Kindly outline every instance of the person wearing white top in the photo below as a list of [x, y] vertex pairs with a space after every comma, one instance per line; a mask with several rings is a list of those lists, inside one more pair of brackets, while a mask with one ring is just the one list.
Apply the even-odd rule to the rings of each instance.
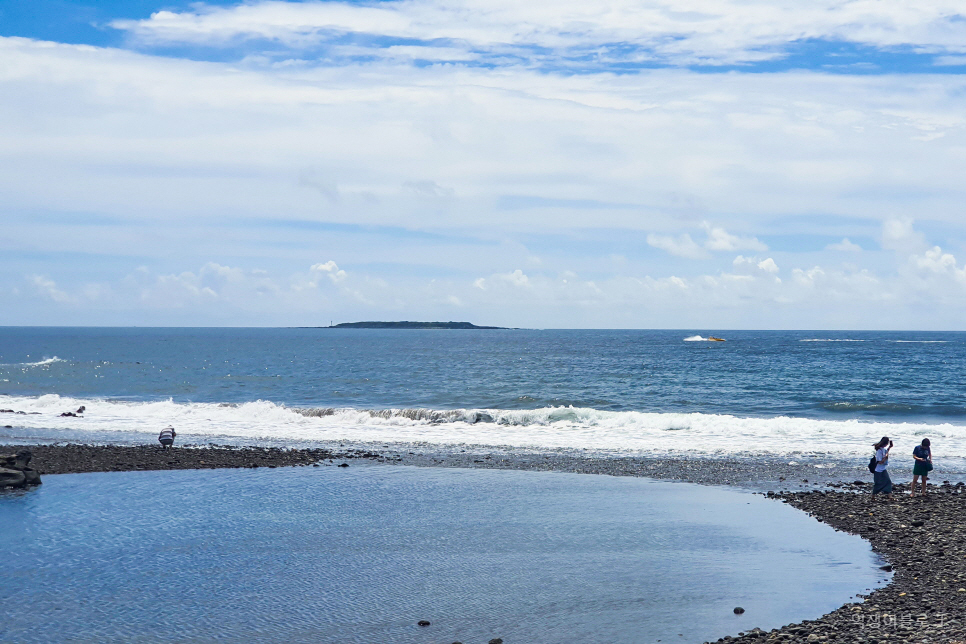
[[891, 494], [892, 488], [892, 484], [891, 479], [887, 470], [888, 465], [889, 453], [893, 445], [892, 441], [885, 435], [880, 441], [873, 445], [876, 452], [876, 465], [874, 474], [873, 501], [875, 500], [875, 495], [879, 493], [886, 494]]

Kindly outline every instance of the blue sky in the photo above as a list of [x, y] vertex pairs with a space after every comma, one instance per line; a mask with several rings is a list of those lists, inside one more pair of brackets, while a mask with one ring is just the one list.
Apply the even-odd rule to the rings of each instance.
[[528, 3], [499, 0], [344, 2], [85, 2], [0, 0], [0, 285], [0, 324], [185, 325], [307, 325], [363, 319], [451, 319], [512, 326], [626, 328], [966, 328], [966, 180], [966, 11], [956, 2], [678, 0]]

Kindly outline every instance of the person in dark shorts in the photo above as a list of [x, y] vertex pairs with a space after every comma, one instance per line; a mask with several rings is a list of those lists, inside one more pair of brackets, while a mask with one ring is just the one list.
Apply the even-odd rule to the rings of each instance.
[[170, 448], [173, 444], [175, 436], [176, 438], [176, 433], [173, 427], [169, 426], [161, 431], [158, 439], [163, 449]]
[[913, 478], [911, 488], [911, 496], [916, 496], [917, 481], [921, 475], [922, 481], [921, 495], [925, 496], [927, 489], [927, 478], [928, 474], [933, 468], [931, 457], [930, 439], [924, 438], [921, 445], [914, 447], [913, 456], [915, 460], [913, 471]]
[[876, 451], [876, 465], [874, 473], [874, 485], [872, 493], [872, 498], [874, 502], [876, 494], [891, 494], [892, 488], [892, 484], [891, 479], [887, 470], [889, 454], [893, 444], [889, 437], [885, 436], [873, 446]]

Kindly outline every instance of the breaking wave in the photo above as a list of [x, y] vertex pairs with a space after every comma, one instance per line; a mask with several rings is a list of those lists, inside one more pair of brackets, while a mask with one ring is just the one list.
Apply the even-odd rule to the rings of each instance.
[[[873, 441], [887, 434], [900, 445], [912, 447], [926, 435], [943, 446], [943, 456], [966, 457], [966, 427], [960, 425], [780, 417], [744, 418], [730, 415], [698, 413], [656, 413], [632, 411], [606, 411], [583, 407], [549, 407], [526, 410], [488, 409], [421, 409], [292, 408], [264, 400], [233, 404], [175, 402], [171, 400], [147, 402], [75, 398], [48, 395], [36, 397], [0, 396], [0, 408], [25, 412], [0, 415], [0, 423], [14, 426], [25, 435], [32, 429], [66, 430], [79, 437], [116, 432], [140, 439], [156, 435], [161, 428], [172, 423], [186, 441], [204, 442], [218, 437], [298, 443], [317, 441], [420, 442], [448, 445], [466, 444], [539, 448], [603, 450], [629, 454], [691, 453], [745, 456], [757, 454], [784, 454], [802, 452], [834, 453], [841, 456], [865, 454]], [[61, 417], [59, 413], [85, 406], [83, 418]]]

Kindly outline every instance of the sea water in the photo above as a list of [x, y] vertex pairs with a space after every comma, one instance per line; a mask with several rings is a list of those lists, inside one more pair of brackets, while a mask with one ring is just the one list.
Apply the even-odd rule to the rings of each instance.
[[[320, 441], [418, 442], [600, 450], [628, 454], [714, 454], [737, 455], [814, 453], [853, 458], [867, 454], [871, 443], [887, 434], [900, 446], [893, 461], [911, 466], [911, 449], [925, 437], [931, 437], [938, 463], [950, 464], [966, 456], [966, 334], [949, 332], [720, 331], [726, 342], [708, 342], [708, 331], [251, 329], [19, 328], [0, 328], [0, 408], [26, 412], [0, 414], [0, 440], [28, 442], [35, 439], [144, 442], [172, 423], [183, 441], [299, 445]], [[83, 418], [59, 416], [85, 405]]]
[[501, 637], [508, 643], [606, 642], [610, 644], [705, 641], [757, 627], [768, 629], [826, 613], [885, 581], [880, 561], [861, 538], [838, 532], [785, 505], [751, 494], [687, 484], [576, 474], [355, 465], [350, 467], [76, 474], [48, 476], [38, 489], [0, 495], [0, 549], [4, 559], [0, 590], [0, 642], [212, 642], [473, 643]]

